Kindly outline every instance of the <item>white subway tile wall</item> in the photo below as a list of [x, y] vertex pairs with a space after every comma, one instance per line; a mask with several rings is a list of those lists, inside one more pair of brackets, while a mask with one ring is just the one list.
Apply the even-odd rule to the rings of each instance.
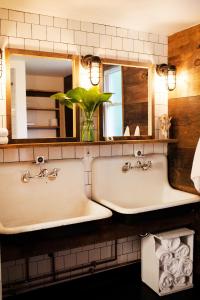
[[[0, 9], [0, 38], [7, 42], [6, 47], [19, 48], [30, 50], [35, 50], [82, 55], [89, 54], [94, 54], [108, 58], [141, 61], [147, 61], [153, 63], [162, 63], [167, 62], [167, 36], [144, 32], [139, 32], [131, 29], [119, 28], [102, 24], [97, 24], [73, 20], [4, 9]], [[133, 155], [135, 145], [124, 145], [85, 146], [49, 147], [42, 147], [15, 149], [0, 149], [0, 162], [25, 161], [32, 161], [37, 155], [44, 155], [46, 159], [72, 159], [70, 158], [84, 159], [85, 171], [85, 187], [86, 193], [90, 198], [91, 194], [91, 163], [93, 158], [101, 156], [129, 155]], [[93, 261], [108, 258], [112, 255], [112, 249], [113, 241], [86, 246], [78, 249], [71, 249], [56, 253], [56, 270], [63, 270]], [[140, 258], [140, 245], [138, 237], [128, 237], [128, 238], [117, 240], [118, 254], [117, 260], [113, 262], [108, 262], [98, 265], [98, 269], [105, 267], [111, 267], [120, 263], [125, 263]], [[20, 260], [3, 263], [3, 279], [4, 283], [13, 282], [24, 279], [25, 269], [25, 260]], [[167, 94], [166, 90], [155, 84], [155, 111], [156, 133], [158, 137], [158, 117], [163, 113], [167, 113]], [[31, 276], [34, 277], [50, 272], [50, 260], [48, 255], [34, 258], [31, 258], [30, 263]], [[0, 126], [6, 126], [5, 72], [0, 82]], [[147, 145], [142, 145], [143, 153], [167, 153], [167, 146], [163, 144]], [[74, 270], [70, 275], [76, 274]]]
[[[129, 236], [129, 237], [117, 240], [117, 256], [115, 260], [115, 241], [111, 241], [89, 245], [77, 248], [71, 249], [67, 249], [62, 251], [58, 251], [54, 253], [55, 261], [55, 271], [57, 272], [61, 271], [66, 273], [62, 275], [72, 276], [76, 274], [80, 276], [81, 273], [85, 271], [85, 265], [92, 262], [100, 263], [95, 267], [99, 270], [106, 268], [111, 268], [117, 265], [126, 263], [134, 261], [140, 259], [140, 238], [137, 236]], [[17, 282], [25, 280], [25, 269], [26, 271], [25, 259], [19, 259], [21, 260], [10, 261], [2, 263], [2, 272], [3, 284], [12, 284]], [[50, 255], [46, 254], [29, 258], [29, 266], [30, 278], [34, 279], [40, 276], [47, 275], [51, 275], [51, 269], [52, 271]], [[76, 273], [72, 270], [73, 267], [80, 268]]]

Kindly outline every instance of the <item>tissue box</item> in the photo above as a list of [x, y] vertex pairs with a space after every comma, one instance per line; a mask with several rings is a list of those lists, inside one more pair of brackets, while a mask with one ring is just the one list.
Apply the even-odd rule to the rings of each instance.
[[[142, 238], [141, 247], [141, 271], [142, 281], [155, 291], [158, 295], [162, 296], [194, 287], [193, 286], [193, 257], [194, 235], [194, 231], [186, 228], [182, 228], [176, 230], [168, 231], [156, 234], [151, 234], [146, 237]], [[158, 249], [163, 251], [169, 253], [170, 259], [163, 262], [158, 254]], [[186, 256], [187, 251], [182, 257], [179, 257], [180, 248], [181, 244], [186, 250], [189, 248], [189, 252]], [[170, 245], [171, 241], [174, 242], [174, 250], [167, 248]], [[180, 244], [175, 250], [177, 244], [174, 239]], [[183, 245], [187, 245], [186, 247]]]

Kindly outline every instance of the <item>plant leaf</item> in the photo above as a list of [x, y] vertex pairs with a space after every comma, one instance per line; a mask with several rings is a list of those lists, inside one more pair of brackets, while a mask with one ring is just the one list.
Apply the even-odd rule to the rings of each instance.
[[87, 90], [81, 87], [79, 87], [69, 90], [66, 94], [64, 93], [58, 93], [51, 96], [51, 98], [55, 100], [59, 100], [61, 104], [65, 105], [68, 107], [73, 108], [73, 103], [75, 103], [83, 110], [88, 113], [93, 114], [96, 109], [104, 102], [112, 102], [109, 100], [112, 95], [112, 93], [101, 93], [99, 92], [99, 88], [95, 86]]
[[50, 96], [51, 99], [56, 100], [57, 100], [62, 104], [66, 106], [71, 109], [73, 109], [73, 103], [69, 97], [64, 93], [57, 93], [55, 94]]

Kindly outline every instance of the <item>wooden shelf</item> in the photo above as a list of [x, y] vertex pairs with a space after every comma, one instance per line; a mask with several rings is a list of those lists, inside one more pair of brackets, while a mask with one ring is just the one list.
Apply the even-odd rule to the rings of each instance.
[[27, 110], [40, 111], [59, 111], [59, 108], [41, 108], [27, 107]]
[[48, 98], [52, 95], [58, 92], [59, 91], [51, 91], [39, 90], [29, 89], [27, 90], [26, 91], [26, 96], [39, 97], [48, 97]]
[[15, 139], [15, 143], [12, 143], [4, 145], [0, 145], [0, 149], [13, 148], [18, 148], [37, 147], [41, 147], [62, 146], [84, 146], [103, 145], [126, 144], [148, 144], [153, 143], [151, 144], [166, 143], [176, 143], [179, 141], [176, 139], [155, 139], [135, 140], [122, 140], [106, 141], [86, 142], [80, 142], [74, 141], [66, 142], [64, 138], [63, 137], [63, 141], [55, 142], [57, 141], [51, 141], [50, 142], [48, 138], [46, 139], [44, 138], [42, 142], [33, 142], [33, 140], [32, 139], [29, 143], [27, 138], [26, 141], [22, 143], [16, 143]]
[[58, 126], [50, 126], [36, 125], [28, 125], [27, 128], [30, 129], [57, 129], [60, 127]]

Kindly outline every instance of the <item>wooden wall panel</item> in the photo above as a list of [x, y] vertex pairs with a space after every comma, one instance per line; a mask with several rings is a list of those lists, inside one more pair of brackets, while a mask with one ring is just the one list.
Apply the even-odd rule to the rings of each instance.
[[200, 95], [200, 76], [199, 78], [200, 70], [200, 25], [198, 25], [183, 31], [177, 33], [169, 37], [169, 46], [168, 50], [169, 60], [170, 63], [176, 65], [177, 69], [177, 84], [176, 89], [172, 92], [170, 92], [170, 98], [176, 98], [192, 96]]
[[148, 135], [148, 70], [143, 68], [139, 68], [127, 67], [123, 66], [122, 69], [123, 84], [124, 106], [124, 128], [129, 125], [131, 134], [134, 134], [136, 126], [139, 125], [140, 129], [140, 135]]
[[176, 147], [172, 146], [169, 147], [169, 175], [170, 183], [176, 188], [186, 191], [198, 194], [194, 187], [193, 183], [190, 178], [193, 158], [195, 150], [200, 134], [200, 25], [198, 25], [173, 35], [169, 37], [169, 62], [177, 66], [177, 86], [175, 90], [169, 93], [169, 115], [173, 117], [172, 122], [172, 127], [171, 129], [172, 137], [177, 138], [179, 142]]

